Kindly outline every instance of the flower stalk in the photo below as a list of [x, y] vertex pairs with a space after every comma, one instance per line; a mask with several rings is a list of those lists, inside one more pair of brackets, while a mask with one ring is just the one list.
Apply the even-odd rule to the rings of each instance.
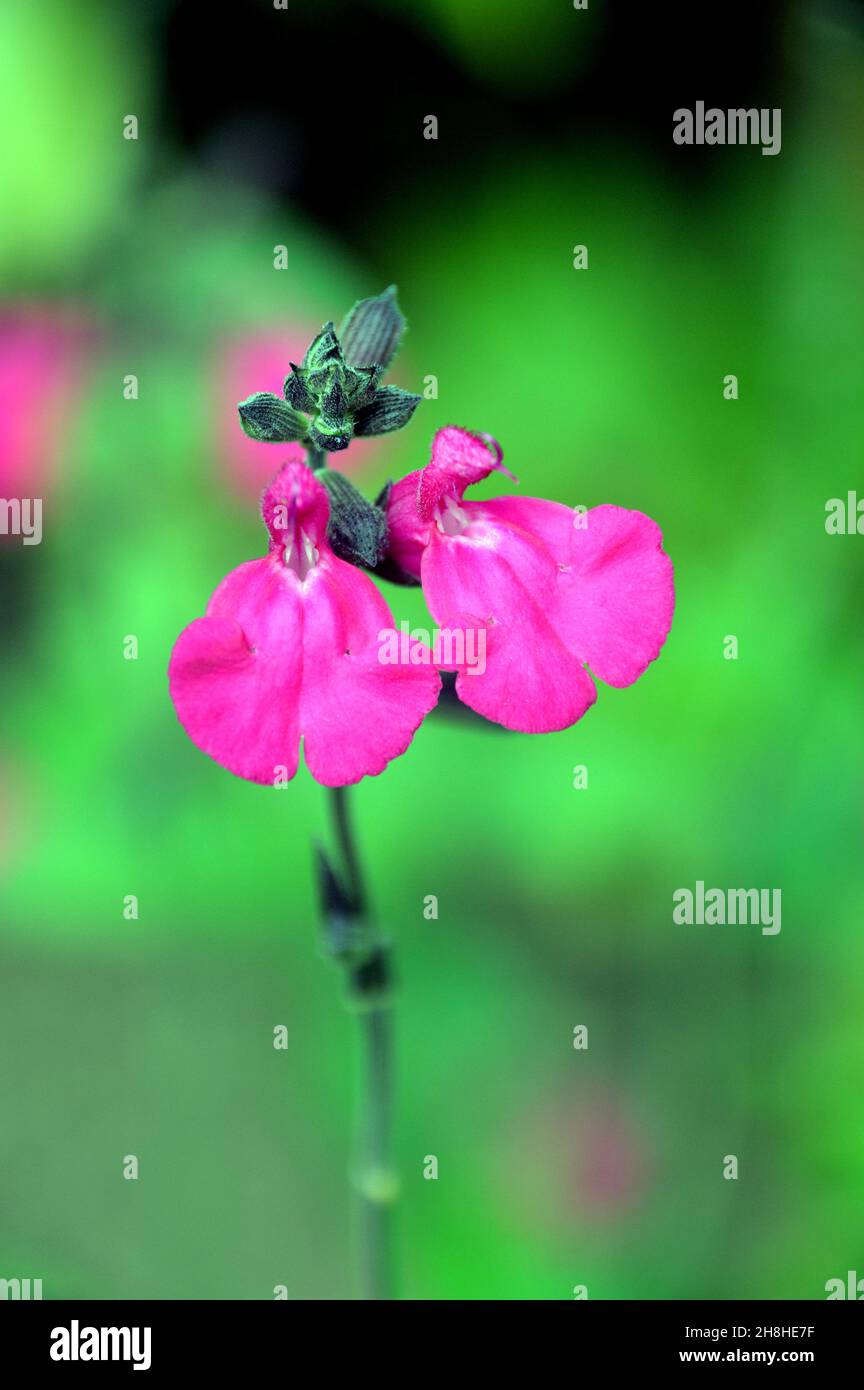
[[323, 854], [320, 859], [327, 953], [345, 970], [347, 1002], [358, 1021], [361, 1047], [355, 1144], [351, 1170], [352, 1181], [359, 1198], [359, 1238], [362, 1294], [365, 1300], [382, 1301], [394, 1299], [392, 1223], [393, 1209], [398, 1193], [398, 1181], [392, 1161], [393, 1059], [393, 1021], [391, 975], [391, 950], [367, 913], [365, 888], [351, 819], [347, 787], [335, 787], [330, 791], [330, 804], [341, 869], [337, 875]]

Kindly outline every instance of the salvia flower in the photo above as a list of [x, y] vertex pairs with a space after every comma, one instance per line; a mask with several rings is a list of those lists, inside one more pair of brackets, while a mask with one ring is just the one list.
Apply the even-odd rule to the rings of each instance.
[[270, 536], [268, 556], [245, 563], [227, 575], [211, 597], [205, 616], [192, 622], [179, 636], [169, 664], [170, 691], [180, 723], [197, 746], [236, 775], [262, 784], [281, 784], [296, 774], [301, 737], [307, 766], [318, 781], [329, 786], [350, 784], [380, 772], [407, 748], [416, 730], [439, 696], [440, 678], [425, 649], [402, 666], [380, 661], [381, 635], [393, 629], [393, 618], [385, 601], [366, 573], [336, 557], [327, 539], [329, 493], [307, 465], [292, 461], [283, 467], [262, 498], [262, 514]]
[[464, 490], [501, 466], [497, 445], [462, 429], [447, 426], [436, 434], [429, 465], [394, 484], [388, 502], [390, 559], [406, 573], [420, 580], [428, 607], [439, 626], [451, 631], [478, 629], [486, 635], [484, 671], [460, 670], [455, 685], [460, 699], [478, 713], [513, 730], [535, 733], [561, 730], [577, 722], [596, 699], [596, 688], [589, 670], [612, 687], [631, 685], [658, 655], [669, 631], [674, 609], [673, 569], [657, 525], [643, 513], [607, 504], [580, 513], [554, 501], [508, 496], [486, 501], [465, 500]]

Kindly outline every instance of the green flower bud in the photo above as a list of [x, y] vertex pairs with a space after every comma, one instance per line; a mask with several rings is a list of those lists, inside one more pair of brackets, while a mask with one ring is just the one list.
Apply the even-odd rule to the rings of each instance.
[[362, 300], [355, 304], [344, 320], [338, 335], [345, 361], [352, 366], [378, 366], [384, 371], [395, 355], [405, 329], [405, 320], [398, 306], [395, 286], [391, 286], [379, 296]]
[[384, 511], [364, 497], [345, 475], [325, 468], [315, 474], [327, 489], [330, 502], [330, 515], [327, 533], [328, 540], [337, 556], [353, 564], [375, 570], [387, 551], [387, 523]]

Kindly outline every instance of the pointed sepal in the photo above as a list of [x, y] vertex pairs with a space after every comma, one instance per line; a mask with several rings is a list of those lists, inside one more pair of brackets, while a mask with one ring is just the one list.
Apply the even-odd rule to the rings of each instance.
[[305, 354], [303, 365], [307, 370], [312, 371], [333, 364], [343, 365], [343, 355], [338, 338], [335, 332], [333, 321], [328, 321], [313, 340]]
[[419, 395], [408, 392], [396, 386], [385, 386], [378, 389], [370, 404], [356, 411], [354, 422], [354, 432], [358, 437], [384, 434], [400, 429], [409, 422], [421, 399]]
[[242, 428], [249, 437], [258, 441], [277, 443], [302, 440], [307, 435], [308, 421], [281, 398], [269, 392], [258, 392], [237, 405]]
[[283, 387], [283, 395], [290, 406], [299, 411], [310, 413], [314, 411], [316, 407], [315, 399], [308, 387], [305, 368], [292, 363], [291, 372], [285, 379]]
[[374, 398], [381, 377], [383, 373], [383, 368], [377, 365], [361, 367], [345, 366], [345, 386], [346, 396], [350, 407], [355, 410], [370, 403]]

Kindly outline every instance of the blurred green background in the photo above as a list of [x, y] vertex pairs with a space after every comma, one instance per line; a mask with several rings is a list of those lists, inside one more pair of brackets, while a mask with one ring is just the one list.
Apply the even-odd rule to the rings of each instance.
[[[685, 10], [553, 3], [318, 4], [299, 16], [264, 3], [211, 7], [7, 0], [0, 13], [6, 146], [0, 180], [0, 495], [44, 498], [42, 546], [0, 536], [3, 637], [0, 696], [0, 1277], [42, 1277], [45, 1297], [267, 1299], [279, 1283], [296, 1299], [356, 1297], [347, 1182], [356, 1040], [336, 972], [319, 957], [310, 840], [328, 833], [324, 794], [304, 770], [281, 792], [239, 782], [198, 752], [178, 728], [165, 684], [170, 647], [228, 570], [265, 549], [255, 502], [280, 453], [238, 437], [234, 403], [252, 390], [279, 390], [288, 364], [322, 322], [395, 280], [411, 329], [391, 379], [413, 390], [434, 374], [439, 388], [402, 434], [351, 450], [344, 464], [367, 491], [426, 462], [434, 429], [451, 422], [494, 434], [526, 495], [637, 507], [659, 520], [676, 567], [677, 615], [663, 656], [631, 690], [601, 688], [597, 705], [569, 732], [534, 739], [430, 717], [405, 756], [352, 794], [376, 914], [397, 943], [401, 1295], [415, 1299], [569, 1299], [578, 1283], [595, 1299], [821, 1298], [827, 1279], [864, 1268], [861, 797], [862, 537], [825, 534], [825, 502], [862, 484], [861, 380], [864, 375], [864, 29], [860, 8], [822, 3], [725, 10], [709, 36]], [[783, 107], [783, 152], [672, 145], [672, 110], [695, 103]], [[782, 888], [783, 931], [674, 926], [671, 893], [695, 884]], [[394, 617], [423, 621], [419, 593], [389, 588]], [[722, 1180], [725, 1154], [739, 1156], [739, 1181]], [[122, 1179], [124, 1155], [139, 1157], [139, 1181]], [[573, 245], [588, 245], [589, 269], [573, 270]], [[423, 920], [424, 895], [439, 896], [439, 920]], [[589, 1050], [573, 1051], [575, 1025], [588, 1025]], [[423, 140], [426, 114], [439, 116], [438, 142]], [[739, 376], [740, 399], [723, 400], [726, 374]], [[438, 1156], [439, 1181], [423, 1180], [425, 1155]], [[273, 270], [273, 246], [287, 246], [288, 269]], [[139, 117], [138, 140], [122, 138], [126, 115]], [[273, 1050], [275, 1025], [288, 1027], [288, 1050]]]

